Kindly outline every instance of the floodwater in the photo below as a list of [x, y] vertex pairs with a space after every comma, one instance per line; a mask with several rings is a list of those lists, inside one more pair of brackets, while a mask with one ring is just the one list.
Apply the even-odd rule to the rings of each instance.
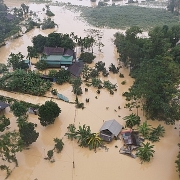
[[[111, 179], [116, 180], [122, 179], [127, 180], [133, 179], [137, 180], [178, 180], [178, 174], [176, 170], [174, 162], [178, 153], [178, 149], [177, 145], [179, 141], [178, 123], [172, 126], [168, 126], [156, 121], [147, 121], [155, 127], [161, 124], [165, 126], [166, 131], [165, 135], [160, 142], [154, 144], [154, 148], [155, 152], [154, 157], [150, 163], [141, 164], [138, 158], [134, 159], [119, 153], [119, 149], [123, 144], [122, 140], [115, 140], [107, 145], [108, 151], [99, 148], [96, 153], [87, 149], [79, 147], [76, 142], [68, 140], [64, 135], [67, 131], [67, 126], [73, 123], [77, 126], [85, 124], [91, 127], [92, 132], [98, 132], [104, 121], [112, 119], [116, 119], [120, 123], [124, 125], [123, 117], [132, 113], [124, 108], [125, 100], [122, 94], [133, 84], [133, 79], [129, 77], [129, 70], [121, 67], [120, 72], [124, 74], [124, 79], [116, 75], [110, 74], [108, 78], [102, 78], [102, 80], [109, 80], [113, 83], [117, 83], [119, 89], [111, 96], [108, 91], [103, 89], [99, 95], [94, 88], [90, 87], [88, 92], [84, 91], [85, 85], [82, 86], [83, 91], [83, 95], [79, 97], [80, 101], [85, 103], [85, 110], [76, 109], [74, 104], [70, 104], [62, 101], [53, 99], [58, 104], [62, 111], [60, 115], [56, 120], [54, 124], [47, 127], [41, 127], [37, 115], [29, 115], [29, 121], [33, 122], [37, 124], [37, 132], [39, 132], [39, 137], [36, 142], [31, 145], [29, 150], [24, 150], [16, 155], [19, 163], [19, 167], [14, 167], [14, 163], [10, 164], [11, 168], [14, 168], [12, 173], [8, 179], [11, 180], [63, 180], [107, 180]], [[25, 56], [27, 55], [27, 47], [32, 45], [31, 38], [39, 34], [46, 35], [54, 31], [64, 33], [69, 33], [73, 32], [79, 36], [85, 36], [84, 29], [94, 28], [79, 20], [78, 15], [71, 12], [60, 7], [50, 7], [55, 14], [54, 21], [60, 26], [56, 29], [43, 31], [39, 29], [35, 29], [25, 34], [21, 38], [9, 41], [6, 46], [0, 48], [1, 63], [6, 63], [8, 57], [11, 52], [15, 53], [20, 52]], [[100, 29], [104, 32], [103, 40], [104, 46], [101, 54], [95, 48], [96, 62], [101, 60], [105, 62], [107, 68], [111, 63], [118, 65], [117, 59], [118, 55], [112, 42], [113, 34], [118, 31], [114, 29]], [[51, 98], [38, 97], [16, 93], [12, 93], [0, 91], [1, 95], [17, 98], [29, 102], [42, 104]], [[53, 138], [63, 138], [64, 148], [60, 154], [54, 153], [54, 164], [44, 159], [48, 150], [53, 149], [54, 145]], [[68, 97], [70, 101], [75, 101], [75, 97], [72, 92], [72, 87], [68, 84], [61, 86], [53, 85], [58, 91]], [[7, 107], [5, 114], [11, 119], [11, 130], [16, 129], [16, 119]], [[33, 4], [29, 4], [31, 10], [42, 13], [43, 4]], [[11, 6], [20, 5], [19, 1], [4, 0], [6, 4]], [[0, 176], [0, 180], [5, 180], [6, 173], [1, 171]], [[142, 121], [146, 120], [141, 111], [139, 113]], [[126, 84], [122, 86], [121, 82], [126, 79]], [[89, 103], [85, 102], [86, 97], [90, 99]], [[51, 93], [47, 93], [47, 96], [52, 97]], [[122, 106], [119, 111], [118, 106]]]

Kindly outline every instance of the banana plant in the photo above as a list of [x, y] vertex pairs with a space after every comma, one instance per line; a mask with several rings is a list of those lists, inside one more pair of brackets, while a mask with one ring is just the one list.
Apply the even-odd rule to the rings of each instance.
[[103, 145], [103, 140], [100, 138], [99, 133], [92, 133], [89, 138], [88, 141], [88, 145], [90, 150], [94, 149], [95, 151], [96, 149], [97, 148]]
[[155, 152], [153, 149], [154, 145], [151, 145], [148, 141], [146, 144], [142, 143], [142, 147], [140, 147], [137, 149], [137, 153], [136, 154], [140, 159], [142, 163], [145, 162], [149, 162], [154, 155], [154, 151]]
[[142, 133], [142, 135], [144, 138], [148, 138], [149, 134], [151, 130], [151, 125], [148, 125], [146, 120], [144, 123], [143, 121], [143, 124], [138, 127], [138, 131], [141, 135]]

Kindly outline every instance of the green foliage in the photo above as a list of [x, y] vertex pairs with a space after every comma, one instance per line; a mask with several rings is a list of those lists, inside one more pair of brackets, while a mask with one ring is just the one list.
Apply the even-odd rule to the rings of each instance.
[[42, 71], [48, 68], [48, 65], [46, 61], [44, 60], [39, 60], [35, 65], [35, 66], [38, 70]]
[[0, 89], [2, 89], [8, 91], [12, 91], [24, 93], [40, 96], [44, 95], [45, 94], [47, 90], [49, 90], [51, 86], [51, 82], [50, 81], [46, 81], [40, 78], [40, 75], [32, 71], [25, 72], [24, 70], [16, 70], [15, 72], [9, 73], [4, 74], [0, 79]]
[[124, 81], [121, 82], [122, 85], [125, 85], [126, 83], [125, 79]]
[[56, 25], [54, 21], [51, 20], [51, 18], [46, 18], [48, 19], [44, 19], [42, 24], [41, 25], [42, 30], [48, 29], [52, 29], [55, 28], [55, 24]]
[[55, 146], [54, 147], [57, 151], [57, 153], [60, 153], [62, 151], [64, 144], [62, 140], [63, 139], [54, 138]]
[[10, 106], [10, 110], [13, 112], [14, 116], [18, 117], [25, 116], [27, 111], [27, 107], [25, 106], [24, 105], [22, 102], [18, 102], [16, 101]]
[[[51, 69], [50, 69], [48, 73], [48, 76], [54, 78], [58, 77], [57, 76], [57, 70]], [[60, 76], [60, 75], [59, 74], [59, 76]]]
[[76, 108], [80, 108], [84, 109], [84, 103], [79, 102], [77, 95], [76, 96], [75, 102], [76, 104]]
[[124, 78], [124, 76], [121, 72], [119, 76], [120, 78]]
[[2, 170], [6, 170], [7, 175], [6, 178], [6, 179], [10, 176], [11, 172], [12, 172], [8, 166], [4, 165], [0, 165], [0, 169]]
[[91, 82], [93, 87], [100, 88], [98, 89], [102, 88], [102, 81], [101, 80], [96, 78], [92, 78], [92, 82]]
[[147, 121], [144, 122], [140, 125], [139, 125], [137, 129], [140, 134], [146, 139], [147, 139], [152, 142], [155, 142], [160, 141], [160, 137], [164, 137], [163, 136], [165, 132], [165, 128], [161, 125], [158, 125], [158, 127], [154, 128], [155, 127], [151, 127], [151, 125], [147, 124]]
[[105, 62], [99, 61], [95, 64], [95, 67], [98, 71], [99, 73], [100, 71], [103, 72], [103, 70], [107, 69], [105, 67]]
[[140, 158], [141, 162], [149, 162], [154, 155], [154, 151], [155, 152], [153, 149], [154, 145], [150, 145], [150, 144], [148, 141], [145, 145], [145, 143], [142, 143], [142, 147], [139, 147], [137, 150], [137, 151], [136, 155]]
[[76, 78], [74, 79], [73, 79], [71, 83], [72, 83], [73, 91], [73, 93], [77, 95], [81, 95], [82, 94], [82, 90], [81, 86], [82, 82], [80, 78]]
[[[1, 26], [0, 31], [0, 45], [3, 45], [6, 38], [10, 38], [9, 37], [19, 33], [21, 28], [20, 27], [19, 23], [20, 23], [22, 16], [19, 14], [14, 13], [14, 18], [13, 20], [9, 19], [7, 14], [9, 13], [9, 8], [5, 5], [3, 1], [0, 4], [0, 12], [1, 10], [0, 22]], [[18, 11], [21, 9], [17, 9]]]
[[77, 139], [77, 143], [78, 142], [80, 147], [88, 147], [91, 151], [92, 149], [97, 150], [95, 149], [103, 145], [102, 140], [99, 136], [99, 134], [95, 133], [91, 133], [91, 131], [90, 126], [86, 126], [85, 123], [83, 126], [79, 126], [79, 128], [77, 131], [76, 129], [74, 125], [75, 124], [71, 124], [67, 127], [68, 131], [69, 132], [65, 133], [65, 136], [69, 137], [67, 138], [73, 140], [73, 139]]
[[67, 126], [68, 132], [64, 134], [66, 135], [64, 136], [67, 136], [69, 140], [70, 139], [71, 140], [76, 139], [76, 128], [74, 124], [69, 124], [68, 128]]
[[103, 140], [100, 138], [98, 133], [92, 133], [88, 139], [88, 145], [90, 150], [94, 149], [95, 151], [99, 146], [100, 148], [103, 144]]
[[54, 72], [54, 74], [56, 81], [57, 84], [62, 85], [62, 84], [70, 81], [71, 74], [70, 71], [64, 69], [60, 69], [56, 74]]
[[127, 101], [126, 107], [130, 109], [136, 107], [137, 107], [141, 104], [144, 111], [148, 119], [156, 119], [165, 121], [166, 124], [174, 124], [174, 122], [180, 118], [179, 93], [177, 86], [179, 83], [180, 76], [179, 63], [179, 55], [177, 42], [180, 37], [180, 26], [176, 25], [171, 28], [165, 25], [162, 27], [157, 27], [153, 29], [149, 32], [149, 38], [141, 38], [137, 35], [140, 35], [141, 31], [138, 27], [133, 27], [127, 30], [125, 34], [116, 33], [114, 42], [117, 47], [120, 57], [119, 59], [123, 62], [126, 67], [130, 66], [130, 75], [135, 79], [134, 84], [130, 87], [129, 91], [124, 93], [123, 96], [125, 96]]
[[111, 92], [112, 91], [116, 91], [117, 89], [116, 90], [117, 86], [116, 84], [112, 84], [109, 80], [103, 82], [103, 87], [107, 89]]
[[55, 15], [55, 14], [51, 12], [53, 11], [48, 10], [46, 11], [46, 15], [50, 17]]
[[92, 69], [90, 73], [90, 77], [93, 78], [95, 78], [99, 76], [99, 74], [98, 70], [94, 69]]
[[28, 122], [27, 123], [26, 118], [19, 117], [17, 121], [18, 121], [18, 124], [20, 136], [25, 146], [28, 146], [34, 142], [36, 142], [37, 139], [39, 135], [39, 133], [37, 133], [35, 129], [36, 125], [34, 123]]
[[138, 126], [138, 131], [143, 137], [147, 139], [149, 136], [150, 132], [152, 129], [151, 130], [151, 125], [149, 125], [148, 126], [147, 121], [146, 121], [141, 124], [143, 125]]
[[128, 116], [126, 116], [122, 119], [125, 120], [126, 124], [126, 127], [132, 128], [133, 126], [138, 125], [139, 125], [141, 120], [140, 121], [140, 117], [133, 113], [132, 113]]
[[43, 36], [40, 34], [36, 36], [35, 35], [32, 39], [33, 45], [33, 47], [37, 53], [42, 53], [47, 40], [47, 37]]
[[138, 26], [145, 29], [149, 29], [153, 27], [162, 25], [167, 24], [165, 25], [171, 26], [178, 23], [178, 17], [174, 17], [171, 13], [164, 9], [152, 8], [148, 8], [136, 6], [132, 6], [128, 5], [130, 6], [112, 6], [104, 7], [98, 8], [100, 7], [93, 8], [95, 7], [89, 8], [83, 8], [81, 9], [82, 13], [81, 16], [89, 23], [94, 26], [99, 27], [108, 27], [116, 29], [120, 29], [129, 27], [134, 26]]
[[5, 115], [1, 115], [0, 118], [0, 132], [3, 132], [7, 127], [8, 126], [10, 125], [10, 121], [9, 118], [6, 118]]
[[[179, 153], [177, 156], [177, 160], [175, 161], [176, 165], [177, 171], [179, 174], [179, 178], [180, 176], [180, 150]], [[180, 149], [180, 142], [178, 145]]]
[[54, 123], [56, 117], [58, 117], [61, 112], [61, 110], [58, 106], [57, 103], [56, 103], [52, 101], [46, 101], [45, 104], [41, 105], [38, 112], [39, 112], [38, 114], [39, 118], [37, 119], [39, 119], [42, 126], [46, 126]]
[[93, 55], [93, 53], [85, 52], [83, 54], [82, 52], [79, 58], [80, 59], [85, 63], [91, 64], [93, 60], [94, 60], [96, 56]]
[[109, 71], [112, 72], [114, 73], [112, 74], [117, 74], [119, 71], [119, 67], [115, 67], [115, 65], [111, 63], [111, 65], [109, 67]]
[[150, 133], [149, 136], [149, 138], [148, 139], [152, 142], [156, 142], [160, 140], [160, 137], [164, 137], [163, 136], [165, 132], [165, 128], [161, 125], [157, 125], [159, 126], [157, 128], [153, 128]]
[[0, 74], [8, 71], [8, 69], [6, 65], [1, 63], [0, 64]]
[[10, 54], [8, 59], [7, 62], [8, 62], [8, 66], [12, 66], [13, 68], [13, 70], [18, 69], [20, 69], [21, 68], [23, 64], [20, 62], [22, 62], [24, 57], [21, 52], [20, 52], [16, 54], [12, 53]]
[[47, 153], [48, 159], [51, 160], [51, 158], [52, 158], [54, 153], [53, 150], [49, 150]]
[[75, 45], [75, 42], [74, 44], [73, 39], [71, 39], [69, 34], [55, 33], [52, 33], [48, 34], [48, 37], [43, 36], [40, 34], [36, 36], [34, 36], [32, 41], [33, 43], [33, 47], [37, 53], [42, 53], [45, 46], [48, 47], [62, 47], [66, 49], [74, 49]]
[[13, 162], [17, 165], [15, 166], [18, 166], [18, 162], [16, 157], [16, 153], [21, 151], [23, 146], [23, 143], [18, 132], [13, 131], [11, 132], [7, 132], [1, 135], [0, 136], [0, 143], [1, 159], [3, 161]]

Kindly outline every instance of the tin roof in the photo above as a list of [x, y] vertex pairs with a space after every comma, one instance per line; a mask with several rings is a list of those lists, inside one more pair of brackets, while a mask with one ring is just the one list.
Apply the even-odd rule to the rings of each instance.
[[75, 77], [79, 77], [82, 71], [84, 64], [83, 62], [76, 62], [74, 63], [68, 67], [68, 69], [72, 75], [77, 76]]
[[101, 127], [100, 131], [107, 130], [109, 130], [113, 135], [117, 137], [120, 132], [122, 129], [122, 125], [120, 125], [117, 121], [113, 119], [114, 120], [109, 120], [104, 122], [103, 126]]
[[2, 110], [9, 106], [10, 105], [4, 102], [0, 101], [0, 110]]
[[69, 99], [65, 96], [61, 94], [57, 94], [58, 99], [60, 99], [66, 102], [69, 102]]
[[60, 47], [44, 47], [43, 53], [47, 55], [51, 55], [55, 54], [59, 55], [63, 55], [64, 51], [64, 48]]

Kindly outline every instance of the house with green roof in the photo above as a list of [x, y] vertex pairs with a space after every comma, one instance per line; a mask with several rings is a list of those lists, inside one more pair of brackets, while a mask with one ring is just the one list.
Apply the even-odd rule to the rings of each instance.
[[60, 68], [62, 66], [66, 66], [67, 64], [67, 66], [72, 64], [73, 60], [73, 56], [69, 56], [57, 55], [51, 55], [47, 56], [46, 58], [44, 58], [40, 60], [45, 60], [48, 65], [48, 67], [53, 67]]
[[[60, 68], [62, 66], [68, 66], [72, 65], [74, 57], [72, 54], [68, 53], [63, 53], [62, 55], [62, 51], [61, 53], [59, 52], [65, 49], [61, 48], [57, 48], [57, 47], [55, 48], [46, 47], [44, 48], [45, 56], [41, 57], [40, 61], [41, 60], [45, 60], [48, 65], [49, 68], [53, 68], [52, 67], [56, 68]], [[71, 51], [74, 53], [74, 52], [72, 49]]]

